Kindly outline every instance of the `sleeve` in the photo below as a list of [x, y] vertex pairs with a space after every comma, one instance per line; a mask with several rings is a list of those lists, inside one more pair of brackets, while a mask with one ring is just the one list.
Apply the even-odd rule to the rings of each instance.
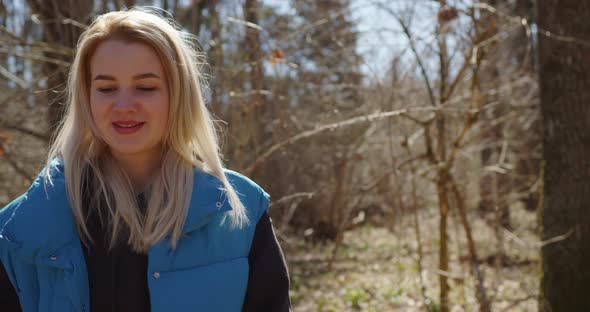
[[0, 306], [3, 312], [20, 312], [21, 310], [20, 303], [16, 292], [12, 284], [9, 279], [6, 271], [4, 266], [0, 260]]
[[279, 312], [292, 312], [289, 294], [289, 277], [286, 262], [272, 226], [272, 222], [267, 212], [265, 211], [257, 224], [252, 244], [249, 255], [249, 275], [248, 286], [242, 312], [262, 312], [266, 311]]

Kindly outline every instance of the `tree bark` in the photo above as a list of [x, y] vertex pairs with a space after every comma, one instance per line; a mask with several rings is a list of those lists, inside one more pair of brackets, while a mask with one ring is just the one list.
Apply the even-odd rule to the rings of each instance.
[[217, 0], [211, 0], [209, 7], [211, 24], [210, 27], [212, 40], [215, 44], [211, 47], [210, 56], [212, 70], [214, 74], [214, 80], [215, 82], [212, 88], [213, 93], [211, 99], [211, 110], [215, 112], [219, 115], [221, 111], [221, 107], [219, 107], [221, 97], [222, 97], [225, 92], [225, 83], [226, 83], [224, 75], [224, 56], [222, 32], [222, 25], [217, 8], [218, 2]]
[[[449, 205], [448, 189], [447, 188], [449, 180], [449, 168], [445, 167], [438, 170], [437, 190], [439, 203], [439, 238], [440, 242], [439, 251], [439, 275], [440, 291], [439, 296], [441, 312], [450, 312], [450, 303], [449, 299], [450, 287], [448, 283], [447, 273], [449, 272], [448, 237], [447, 229]], [[445, 25], [439, 25], [440, 34], [438, 38], [440, 75], [439, 95], [440, 103], [445, 103], [447, 99], [448, 86], [449, 62], [445, 32], [441, 30]], [[437, 151], [438, 159], [447, 161], [447, 150], [446, 119], [443, 111], [438, 111], [435, 122], [437, 133]], [[446, 4], [446, 0], [441, 0], [440, 5], [441, 9], [445, 8]]]
[[[247, 27], [246, 30], [245, 50], [250, 66], [250, 79], [252, 95], [251, 94], [249, 106], [253, 106], [256, 111], [260, 111], [264, 108], [265, 96], [258, 91], [264, 90], [264, 78], [262, 58], [262, 51], [260, 47], [260, 30], [251, 27]], [[246, 0], [244, 7], [245, 20], [250, 23], [257, 24], [259, 23], [258, 18], [259, 5], [258, 0]]]
[[450, 312], [449, 297], [450, 288], [448, 282], [449, 265], [448, 246], [448, 240], [447, 225], [449, 206], [447, 185], [448, 181], [448, 175], [445, 170], [441, 170], [437, 183], [437, 189], [439, 205], [439, 238], [440, 242], [439, 251], [439, 276], [440, 290], [439, 288], [440, 311], [443, 312]]
[[[503, 244], [501, 236], [502, 230], [500, 226], [510, 229], [510, 214], [506, 198], [509, 191], [511, 182], [508, 175], [495, 172], [485, 172], [480, 181], [480, 200], [478, 209], [481, 214], [494, 213], [495, 217], [494, 227], [499, 245]], [[503, 53], [499, 52], [497, 43], [482, 48], [482, 53], [487, 60], [480, 72], [480, 81], [485, 85], [484, 90], [499, 90], [502, 63], [506, 57]], [[483, 135], [482, 140], [485, 145], [480, 154], [482, 167], [486, 167], [497, 164], [502, 152], [502, 143], [505, 139], [503, 133], [504, 123], [499, 123], [493, 127], [492, 131], [488, 131]], [[478, 32], [479, 42], [490, 39], [498, 34], [499, 28], [498, 14], [482, 10]], [[503, 103], [491, 109], [485, 109], [486, 122], [492, 123], [505, 113], [503, 107], [507, 106]], [[486, 91], [484, 106], [502, 101], [502, 95]], [[506, 4], [507, 0], [484, 0], [483, 2], [499, 9]]]
[[[260, 33], [258, 29], [246, 25], [244, 43], [244, 51], [249, 71], [249, 75], [250, 93], [245, 102], [241, 103], [239, 113], [234, 115], [240, 119], [232, 121], [239, 142], [234, 153], [234, 161], [238, 164], [238, 168], [243, 166], [252, 160], [246, 158], [247, 154], [254, 155], [258, 155], [262, 153], [262, 146], [264, 142], [264, 137], [263, 135], [265, 123], [263, 120], [264, 112], [266, 108], [265, 101], [266, 97], [262, 92], [264, 89], [264, 76], [262, 58], [262, 51], [260, 47]], [[243, 7], [244, 15], [244, 20], [253, 24], [258, 25], [259, 21], [258, 17], [260, 4], [258, 0], [246, 0]], [[246, 149], [254, 152], [252, 153], [245, 153]], [[238, 128], [238, 123], [241, 123]]]
[[590, 24], [590, 2], [575, 0], [539, 0], [539, 29], [541, 105], [544, 130], [544, 201], [541, 215], [542, 237], [544, 241], [566, 233], [565, 238], [559, 241], [547, 244], [541, 249], [542, 268], [540, 311], [590, 311], [590, 300], [588, 294], [590, 282], [590, 270], [587, 265], [590, 258], [590, 170], [590, 95]]
[[200, 30], [202, 15], [203, 11], [206, 5], [206, 1], [200, 0], [192, 0], [191, 8], [190, 12], [191, 28], [191, 33], [198, 37]]
[[[55, 44], [67, 47], [74, 48], [80, 36], [84, 29], [72, 23], [64, 23], [65, 20], [70, 19], [86, 25], [90, 19], [93, 8], [93, 1], [87, 0], [78, 1], [68, 0], [55, 0], [50, 2], [39, 0], [29, 0], [28, 3], [34, 13], [39, 15], [41, 21], [43, 21], [43, 41], [51, 44]], [[65, 109], [64, 96], [65, 85], [67, 80], [68, 68], [50, 63], [44, 63], [42, 69], [43, 73], [47, 76], [47, 85], [48, 89], [47, 98], [49, 105], [48, 118], [51, 131], [56, 131], [58, 122], [62, 119]], [[61, 59], [67, 62], [71, 62], [71, 59], [62, 55], [51, 55], [51, 52], [46, 52], [45, 56], [53, 58]]]

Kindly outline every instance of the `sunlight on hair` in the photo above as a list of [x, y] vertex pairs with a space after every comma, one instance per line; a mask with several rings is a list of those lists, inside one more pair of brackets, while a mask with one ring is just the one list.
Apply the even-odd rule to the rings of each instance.
[[[105, 200], [112, 222], [113, 233], [110, 244], [112, 249], [121, 233], [121, 225], [129, 227], [129, 243], [137, 251], [146, 252], [149, 246], [170, 235], [173, 249], [181, 235], [193, 188], [194, 167], [218, 178], [222, 183], [232, 209], [228, 214], [232, 227], [240, 227], [249, 222], [243, 205], [234, 189], [225, 176], [213, 119], [203, 100], [202, 90], [206, 87], [201, 68], [206, 65], [205, 56], [199, 50], [196, 38], [176, 25], [170, 17], [164, 17], [165, 11], [158, 12], [149, 8], [132, 8], [125, 11], [111, 12], [97, 17], [79, 39], [77, 53], [71, 67], [69, 76], [66, 113], [48, 155], [45, 171], [45, 183], [51, 183], [51, 163], [56, 158], [63, 160], [67, 194], [75, 215], [78, 228], [84, 238], [91, 240], [89, 232], [85, 224], [86, 217], [83, 207], [83, 185], [87, 170], [93, 170], [92, 183], [96, 188], [94, 196]], [[110, 39], [115, 39], [146, 44], [154, 49], [161, 61], [167, 77], [170, 94], [169, 126], [163, 143], [162, 165], [146, 195], [148, 206], [145, 218], [140, 213], [130, 181], [124, 171], [115, 164], [106, 144], [99, 136], [91, 114], [89, 99], [90, 74], [89, 63], [93, 53], [99, 44]]]

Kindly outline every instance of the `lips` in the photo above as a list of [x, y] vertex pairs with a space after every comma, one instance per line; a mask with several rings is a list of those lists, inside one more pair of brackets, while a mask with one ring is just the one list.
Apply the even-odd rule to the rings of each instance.
[[142, 128], [145, 123], [145, 122], [136, 121], [132, 120], [119, 120], [112, 122], [112, 123], [116, 132], [120, 134], [129, 134], [134, 133], [138, 131]]

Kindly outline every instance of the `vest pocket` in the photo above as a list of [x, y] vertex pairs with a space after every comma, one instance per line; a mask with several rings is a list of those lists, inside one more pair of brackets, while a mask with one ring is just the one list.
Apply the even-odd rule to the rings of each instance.
[[40, 291], [39, 296], [39, 306], [46, 307], [48, 311], [76, 311], [74, 304], [75, 299], [72, 292], [75, 284], [75, 270], [73, 260], [73, 256], [76, 246], [73, 244], [69, 244], [52, 253], [40, 255], [35, 260], [37, 267], [37, 273]]
[[39, 305], [47, 309], [47, 311], [75, 311], [70, 290], [72, 286], [72, 270], [68, 271], [58, 267], [42, 266], [38, 266], [38, 276], [40, 288], [39, 299]]
[[241, 311], [247, 287], [249, 266], [247, 256], [201, 266], [161, 272], [148, 272], [148, 278], [150, 289], [152, 311], [191, 311], [195, 310], [204, 311]]

